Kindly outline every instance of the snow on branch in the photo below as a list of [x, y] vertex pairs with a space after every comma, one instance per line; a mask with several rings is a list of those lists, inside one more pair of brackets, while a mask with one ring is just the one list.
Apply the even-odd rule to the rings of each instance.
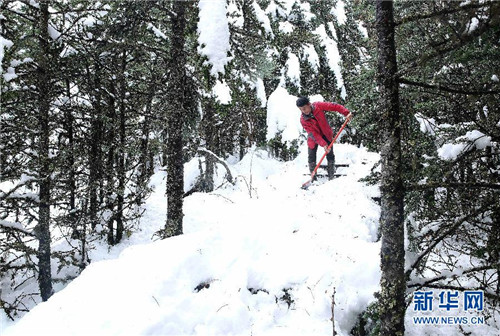
[[23, 227], [22, 223], [18, 222], [12, 222], [4, 220], [0, 220], [0, 227], [4, 228], [4, 229], [17, 231], [25, 234], [30, 236], [34, 236], [34, 234], [32, 232], [28, 231]]
[[488, 136], [477, 130], [473, 130], [466, 133], [467, 134], [456, 139], [456, 143], [446, 143], [438, 149], [438, 153], [439, 157], [445, 160], [454, 160], [458, 157], [463, 153], [467, 152], [474, 147], [478, 150], [482, 150], [487, 147], [492, 145], [491, 138], [492, 137]]
[[496, 94], [500, 93], [500, 90], [470, 90], [458, 88], [454, 88], [438, 84], [435, 85], [426, 83], [418, 82], [403, 78], [399, 77], [399, 83], [414, 86], [431, 89], [434, 89], [438, 91], [468, 95], [475, 95]]
[[198, 52], [208, 58], [208, 64], [212, 65], [210, 72], [216, 77], [219, 73], [225, 74], [225, 67], [230, 60], [228, 53], [230, 49], [229, 39], [230, 40], [229, 26], [227, 16], [227, 9], [225, 1], [199, 1], [199, 19], [197, 31], [199, 35], [198, 39], [200, 46]]
[[435, 17], [438, 17], [459, 12], [464, 12], [470, 9], [477, 9], [484, 8], [490, 6], [490, 4], [481, 2], [479, 3], [469, 3], [453, 8], [445, 8], [441, 10], [427, 13], [420, 13], [416, 15], [403, 17], [398, 21], [395, 22], [396, 27], [397, 26], [408, 23], [418, 21]]
[[425, 287], [429, 285], [438, 281], [445, 280], [455, 280], [459, 277], [472, 273], [489, 270], [493, 270], [500, 266], [500, 263], [493, 264], [474, 267], [464, 270], [462, 269], [458, 269], [453, 272], [447, 272], [447, 274], [442, 274], [438, 276], [429, 279], [423, 278], [411, 280], [407, 285], [408, 288], [418, 287], [418, 289]]
[[31, 198], [36, 201], [38, 201], [38, 195], [31, 193], [23, 194], [15, 193], [18, 189], [38, 180], [37, 178], [24, 175], [23, 175], [20, 182], [14, 187], [8, 191], [5, 192], [0, 190], [0, 201], [11, 198]]
[[476, 211], [463, 216], [457, 218], [451, 223], [444, 228], [444, 231], [437, 236], [429, 245], [425, 250], [421, 252], [412, 264], [406, 269], [405, 274], [407, 278], [409, 278], [413, 270], [417, 268], [425, 257], [427, 255], [442, 241], [455, 232], [461, 225], [484, 211], [484, 207], [479, 207]]

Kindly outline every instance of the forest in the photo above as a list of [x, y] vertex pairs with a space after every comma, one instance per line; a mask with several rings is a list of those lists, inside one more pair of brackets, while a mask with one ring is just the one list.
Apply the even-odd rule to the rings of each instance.
[[[0, 304], [7, 318], [15, 321], [39, 302], [50, 300], [56, 284], [72, 282], [91, 262], [89, 251], [97, 240], [114, 247], [135, 234], [151, 190], [149, 183], [156, 169], [166, 170], [167, 215], [163, 227], [151, 240], [160, 240], [183, 234], [183, 201], [194, 193], [211, 193], [216, 187], [214, 172], [230, 155], [242, 159], [252, 148], [264, 149], [281, 162], [294, 160], [306, 136], [291, 140], [282, 131], [268, 137], [268, 98], [280, 87], [293, 96], [321, 95], [322, 99], [344, 105], [354, 114], [341, 141], [381, 154], [381, 159], [365, 183], [381, 187], [379, 226], [381, 277], [377, 300], [359, 316], [360, 324], [369, 319], [377, 321], [371, 335], [404, 335], [404, 318], [415, 292], [428, 290], [483, 291], [486, 316], [499, 319], [500, 302], [500, 2], [492, 0], [469, 0], [465, 1], [277, 0], [171, 1], [4, 0], [0, 2], [1, 117], [0, 134]], [[187, 192], [184, 185], [184, 163], [199, 158], [199, 177]], [[17, 290], [29, 282], [37, 282], [39, 291], [26, 293]], [[54, 242], [67, 240], [69, 250], [53, 250]], [[338, 129], [344, 120], [331, 116], [332, 129]], [[60, 269], [71, 269], [72, 276], [58, 277]]]

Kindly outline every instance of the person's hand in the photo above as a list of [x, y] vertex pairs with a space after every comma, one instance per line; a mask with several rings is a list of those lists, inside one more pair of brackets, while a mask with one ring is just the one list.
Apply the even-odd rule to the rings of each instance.
[[327, 153], [332, 149], [328, 147], [330, 146], [327, 145], [323, 146], [323, 147], [326, 153]]
[[346, 119], [350, 121], [351, 120], [353, 116], [352, 112], [351, 112], [347, 115]]

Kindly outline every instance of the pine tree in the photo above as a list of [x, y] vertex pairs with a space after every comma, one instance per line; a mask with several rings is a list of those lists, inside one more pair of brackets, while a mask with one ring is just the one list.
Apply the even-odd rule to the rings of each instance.
[[[405, 218], [409, 240], [409, 252], [416, 261], [404, 272], [410, 289], [433, 288], [461, 290], [480, 288], [491, 294], [486, 295], [494, 307], [498, 299], [498, 281], [494, 280], [498, 271], [498, 262], [490, 256], [497, 255], [498, 249], [493, 247], [498, 238], [496, 221], [498, 190], [498, 160], [497, 131], [493, 125], [498, 118], [498, 108], [492, 101], [498, 101], [498, 83], [490, 73], [498, 62], [498, 48], [493, 36], [498, 36], [498, 6], [496, 2], [440, 3], [426, 2], [395, 2], [395, 37], [397, 46], [399, 94], [402, 114], [400, 119], [402, 151], [402, 172], [405, 194]], [[364, 62], [359, 76], [345, 82], [357, 86], [351, 99], [357, 111], [355, 121], [359, 127], [357, 135], [372, 150], [384, 150], [375, 122], [382, 117], [379, 105], [373, 99], [379, 88], [373, 85], [373, 59], [377, 58], [369, 38], [366, 45], [368, 58]], [[440, 272], [457, 270], [457, 264], [468, 265], [460, 277], [442, 277]], [[370, 22], [370, 11], [355, 9], [354, 14], [363, 22]], [[464, 149], [447, 158], [445, 149], [462, 145]], [[430, 278], [424, 277], [427, 272], [434, 272], [437, 276]], [[368, 37], [373, 36], [372, 26], [368, 25]], [[422, 236], [422, 230], [429, 232]]]
[[[51, 277], [49, 263], [58, 265], [58, 270], [64, 267], [84, 268], [89, 261], [87, 253], [89, 239], [106, 235], [109, 244], [117, 244], [140, 214], [140, 206], [148, 191], [147, 180], [152, 170], [153, 151], [159, 152], [161, 147], [145, 144], [144, 138], [149, 139], [149, 128], [136, 126], [147, 117], [141, 112], [148, 111], [147, 118], [157, 114], [159, 107], [151, 93], [144, 94], [135, 83], [145, 83], [145, 87], [156, 87], [158, 77], [159, 57], [146, 52], [140, 47], [141, 43], [131, 39], [140, 37], [144, 43], [152, 41], [145, 36], [155, 36], [142, 20], [152, 8], [115, 3], [96, 3], [75, 0], [68, 2], [54, 2], [37, 4], [1, 3], [7, 19], [3, 22], [6, 34], [13, 43], [5, 55], [2, 66], [14, 64], [11, 77], [2, 77], [2, 92], [1, 181], [9, 183], [13, 187], [0, 193], [1, 233], [0, 247], [3, 258], [0, 276], [10, 281], [12, 289], [18, 285], [16, 274], [24, 272], [24, 281], [31, 282], [40, 270], [40, 290], [44, 301], [51, 294]], [[10, 318], [37, 300], [36, 294], [20, 293], [15, 302], [1, 302]], [[51, 252], [49, 232], [56, 227], [74, 247], [67, 251]], [[34, 238], [40, 241], [39, 252], [30, 247]], [[48, 17], [39, 14], [48, 7], [52, 8]], [[40, 266], [31, 263], [38, 254]], [[146, 66], [157, 67], [154, 71], [145, 71]], [[139, 169], [139, 162], [148, 167], [144, 170]], [[152, 51], [157, 45], [150, 43]]]
[[[490, 257], [498, 252], [491, 242], [498, 242], [497, 222], [498, 196], [498, 132], [494, 125], [499, 116], [498, 103], [499, 95], [498, 82], [491, 78], [492, 69], [498, 68], [498, 43], [494, 42], [498, 35], [500, 6], [495, 1], [479, 2], [474, 1], [467, 4], [425, 2], [418, 6], [409, 2], [400, 5], [397, 22], [400, 45], [400, 81], [403, 85], [402, 98], [408, 115], [405, 121], [405, 145], [409, 149], [405, 157], [408, 207], [407, 212], [413, 219], [408, 225], [412, 250], [417, 259], [406, 272], [412, 289], [423, 287], [464, 290], [471, 288], [479, 288], [494, 294], [487, 295], [493, 304], [499, 300], [498, 281], [484, 281], [492, 272], [498, 276], [498, 261]], [[432, 270], [438, 274], [443, 270], [454, 272], [458, 264], [462, 265], [460, 277], [437, 277], [423, 281], [423, 271]], [[464, 147], [450, 156], [445, 150], [451, 146]], [[421, 236], [418, 232], [433, 227], [429, 235]], [[424, 286], [413, 283], [414, 279], [424, 282]], [[443, 253], [451, 257], [447, 260], [440, 257]]]

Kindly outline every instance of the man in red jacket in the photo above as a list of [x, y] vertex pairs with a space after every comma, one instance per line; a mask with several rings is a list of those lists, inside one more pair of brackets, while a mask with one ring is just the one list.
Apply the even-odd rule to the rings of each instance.
[[308, 134], [308, 163], [311, 174], [316, 166], [316, 157], [318, 145], [324, 148], [324, 150], [329, 152], [326, 154], [328, 164], [327, 167], [328, 176], [330, 180], [334, 177], [335, 169], [335, 158], [332, 149], [328, 150], [328, 146], [331, 142], [333, 138], [333, 132], [327, 120], [324, 111], [336, 111], [350, 119], [353, 116], [347, 108], [339, 104], [327, 102], [315, 102], [311, 104], [308, 97], [299, 97], [296, 102], [297, 107], [301, 110], [301, 124]]

